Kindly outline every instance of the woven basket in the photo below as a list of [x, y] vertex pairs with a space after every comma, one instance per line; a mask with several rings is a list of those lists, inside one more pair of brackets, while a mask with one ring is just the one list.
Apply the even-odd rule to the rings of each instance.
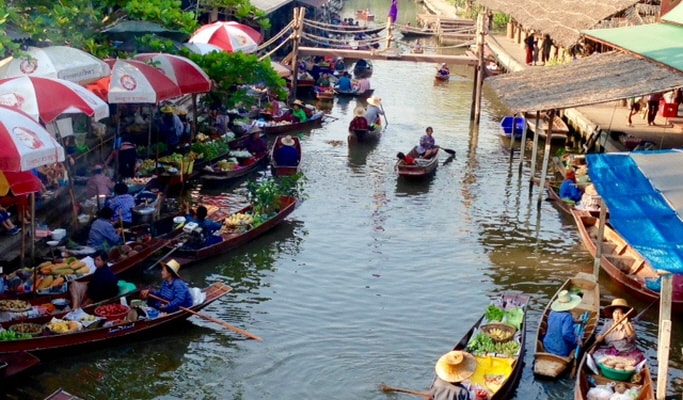
[[[499, 343], [507, 342], [513, 338], [516, 332], [516, 328], [510, 325], [505, 324], [501, 323], [489, 323], [489, 324], [481, 326], [481, 331], [491, 338], [494, 342]], [[499, 330], [503, 333], [501, 334], [492, 336], [492, 332]]]

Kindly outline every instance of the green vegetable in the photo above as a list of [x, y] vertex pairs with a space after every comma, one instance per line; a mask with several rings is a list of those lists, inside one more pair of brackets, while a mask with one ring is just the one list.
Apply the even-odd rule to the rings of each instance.
[[498, 307], [494, 305], [489, 305], [486, 310], [485, 313], [485, 317], [489, 322], [496, 321], [502, 321], [505, 315], [504, 311]]
[[515, 326], [515, 328], [519, 330], [524, 319], [524, 311], [520, 307], [516, 307], [509, 310], [504, 311], [504, 322], [510, 325]]

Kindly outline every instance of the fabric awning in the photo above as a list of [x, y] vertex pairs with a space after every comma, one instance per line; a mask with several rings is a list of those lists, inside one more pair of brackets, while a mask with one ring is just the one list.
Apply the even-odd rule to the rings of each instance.
[[30, 171], [18, 172], [4, 172], [0, 171], [0, 196], [6, 196], [11, 189], [13, 195], [19, 196], [40, 191], [42, 184], [39, 178]]
[[609, 52], [593, 55], [559, 66], [539, 68], [529, 68], [523, 71], [487, 78], [486, 82], [495, 90], [502, 102], [508, 106], [513, 113], [530, 112], [569, 108], [597, 104], [637, 96], [666, 91], [683, 86], [683, 74], [635, 56], [619, 52]]

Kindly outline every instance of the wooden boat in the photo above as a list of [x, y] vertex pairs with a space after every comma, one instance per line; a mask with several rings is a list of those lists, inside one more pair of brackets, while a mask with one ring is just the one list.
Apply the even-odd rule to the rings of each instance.
[[366, 10], [356, 10], [356, 19], [359, 20], [364, 21], [371, 22], [375, 20], [375, 14], [371, 11], [368, 9], [364, 9]]
[[382, 131], [380, 128], [371, 131], [369, 130], [355, 130], [349, 133], [348, 138], [348, 144], [367, 143], [377, 143], [381, 137]]
[[317, 87], [316, 85], [315, 90], [316, 94], [316, 98], [319, 100], [329, 100], [333, 99], [335, 94], [335, 90], [331, 88], [325, 88]]
[[[503, 400], [513, 398], [517, 386], [522, 375], [526, 333], [526, 318], [529, 296], [521, 293], [506, 293], [492, 305], [501, 306], [506, 309], [517, 307], [523, 312], [522, 321], [514, 336], [513, 340], [519, 344], [516, 355], [509, 355], [494, 353], [481, 353], [473, 351], [468, 345], [472, 339], [481, 333], [481, 327], [490, 322], [485, 317], [484, 313], [455, 346], [453, 350], [467, 351], [473, 354], [477, 360], [477, 369], [469, 380], [472, 385], [478, 389], [488, 391], [488, 400]], [[495, 375], [487, 367], [497, 366]]]
[[[660, 293], [647, 286], [655, 286], [659, 276], [651, 265], [615, 231], [607, 224], [604, 230], [602, 249], [601, 267], [610, 277], [612, 281], [621, 287], [630, 294], [648, 302], [653, 302], [660, 298]], [[599, 226], [599, 219], [595, 217], [572, 209], [572, 213], [584, 246], [592, 256], [596, 257], [597, 249], [596, 244]], [[678, 287], [679, 278], [674, 276], [674, 289], [672, 295], [672, 310], [676, 312], [683, 312], [683, 293]]]
[[[578, 367], [574, 391], [574, 400], [588, 400], [588, 391], [595, 385], [607, 385], [616, 381], [593, 372], [588, 365], [588, 359], [587, 355], [591, 352], [587, 352], [582, 359]], [[640, 374], [640, 381], [636, 384], [629, 382], [620, 382], [626, 385], [627, 389], [634, 387], [638, 388], [640, 385], [640, 391], [637, 400], [653, 400], [656, 398], [654, 392], [654, 384], [647, 361], [646, 361]]]
[[551, 304], [556, 300], [559, 293], [564, 290], [580, 295], [582, 299], [580, 304], [575, 308], [571, 312], [575, 320], [580, 320], [583, 313], [588, 311], [589, 315], [582, 337], [583, 343], [588, 343], [595, 333], [598, 325], [600, 313], [600, 292], [594, 275], [580, 272], [573, 277], [567, 280], [550, 300], [544, 311], [537, 331], [534, 358], [534, 373], [545, 377], [556, 378], [573, 362], [578, 362], [579, 360], [574, 361], [575, 351], [565, 357], [545, 352], [542, 341], [547, 331], [547, 321]]
[[[215, 244], [204, 247], [198, 249], [194, 249], [183, 246], [170, 257], [174, 259], [184, 266], [216, 255], [224, 253], [253, 240], [271, 230], [281, 223], [290, 214], [294, 211], [298, 203], [297, 199], [292, 197], [282, 197], [280, 201], [281, 206], [275, 215], [264, 221], [259, 225], [255, 227], [251, 226], [245, 231], [221, 233], [222, 241]], [[253, 210], [253, 206], [250, 205], [236, 212], [244, 214], [249, 213]], [[177, 238], [185, 235], [181, 230], [177, 230], [168, 235]], [[222, 218], [214, 216], [209, 216], [209, 218], [216, 221]]]
[[267, 152], [247, 159], [242, 158], [238, 158], [239, 164], [236, 169], [228, 170], [222, 170], [220, 166], [221, 161], [213, 164], [208, 167], [203, 169], [202, 174], [200, 178], [205, 185], [226, 185], [237, 180], [238, 179], [262, 168], [267, 163], [268, 157]]
[[425, 159], [417, 158], [417, 150], [414, 148], [407, 154], [415, 157], [416, 164], [412, 165], [408, 165], [402, 160], [398, 160], [395, 165], [395, 169], [400, 177], [409, 178], [415, 178], [417, 179], [429, 177], [436, 171], [438, 164], [438, 157], [436, 156], [429, 159]]
[[[167, 326], [171, 323], [186, 319], [193, 314], [183, 310], [172, 313], [162, 314], [152, 319], [139, 319], [132, 321], [124, 319], [115, 321], [110, 325], [106, 323], [101, 326], [95, 327], [59, 334], [48, 332], [42, 335], [26, 339], [22, 339], [0, 342], [0, 354], [5, 354], [26, 351], [43, 351], [56, 350], [82, 346], [99, 344], [101, 346], [105, 342], [149, 331]], [[217, 282], [202, 290], [207, 297], [203, 302], [189, 308], [194, 311], [198, 311], [215, 301], [229, 292], [231, 288], [223, 283]], [[32, 323], [46, 324], [51, 320], [52, 316], [31, 319]], [[94, 316], [95, 305], [82, 308], [84, 312]], [[139, 299], [139, 291], [126, 297], [129, 305], [133, 299]], [[2, 322], [3, 327], [7, 329], [16, 321]], [[112, 302], [119, 302], [117, 298]]]
[[314, 119], [310, 119], [305, 122], [279, 125], [266, 126], [261, 128], [264, 133], [269, 134], [279, 134], [296, 131], [307, 130], [318, 128], [322, 125], [323, 118], [322, 116]]
[[340, 91], [339, 89], [335, 89], [334, 93], [338, 96], [343, 97], [351, 97], [362, 98], [366, 98], [370, 97], [374, 93], [374, 89], [369, 89], [362, 93]]
[[403, 26], [400, 30], [400, 32], [404, 38], [414, 38], [434, 36], [438, 35], [438, 32], [432, 29], [415, 27], [409, 26]]
[[56, 391], [44, 399], [47, 400], [83, 400], [82, 398], [75, 396], [60, 388]]
[[450, 77], [450, 74], [444, 75], [437, 73], [434, 78], [435, 80], [444, 82], [449, 81]]
[[[525, 116], [528, 128], [532, 133], [540, 135], [538, 136], [545, 140], [547, 136], [546, 132], [549, 124], [549, 115], [546, 113], [540, 113], [539, 130], [537, 133], [536, 128], [536, 117], [535, 113], [526, 113]], [[553, 119], [551, 138], [551, 142], [562, 142], [566, 141], [569, 130], [568, 126], [566, 124], [559, 116], [555, 115]]]
[[295, 147], [300, 155], [297, 165], [293, 166], [289, 166], [279, 165], [275, 162], [275, 154], [280, 147], [284, 146], [281, 141], [285, 136], [278, 136], [275, 141], [271, 149], [270, 156], [272, 172], [273, 176], [290, 176], [295, 174], [299, 172], [303, 154], [302, 151], [300, 140], [297, 136], [291, 136], [295, 143]]
[[40, 363], [39, 359], [31, 353], [22, 351], [22, 352], [9, 353], [0, 355], [0, 381], [4, 381], [12, 377], [20, 374], [34, 367]]

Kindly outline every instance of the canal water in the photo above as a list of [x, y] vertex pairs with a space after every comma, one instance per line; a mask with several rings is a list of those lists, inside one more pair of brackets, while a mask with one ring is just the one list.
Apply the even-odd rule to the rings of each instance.
[[[384, 394], [379, 388], [380, 383], [412, 390], [427, 390], [436, 360], [462, 337], [496, 295], [509, 290], [530, 293], [524, 372], [515, 399], [573, 399], [573, 381], [567, 379], [551, 382], [534, 379], [532, 372], [533, 339], [541, 312], [561, 283], [579, 271], [591, 272], [593, 262], [581, 244], [572, 221], [550, 202], [529, 198], [528, 165], [520, 176], [517, 163], [510, 164], [510, 153], [498, 135], [498, 121], [504, 112], [492, 93], [486, 92], [480, 129], [470, 130], [471, 76], [465, 68], [456, 68], [449, 83], [434, 83], [435, 65], [377, 60], [371, 84], [382, 99], [388, 125], [379, 143], [373, 146], [348, 148], [345, 132], [358, 101], [338, 99], [326, 106], [334, 120], [313, 131], [302, 133], [306, 200], [278, 229], [237, 250], [180, 271], [194, 285], [201, 287], [218, 280], [233, 286], [233, 292], [206, 309], [206, 313], [265, 338], [263, 342], [250, 341], [209, 322], [194, 318], [179, 326], [131, 342], [70, 353], [49, 359], [34, 373], [13, 383], [6, 397], [12, 399], [41, 399], [59, 386], [86, 399], [338, 399], [385, 400], [412, 396]], [[455, 159], [443, 154], [435, 177], [425, 182], [404, 182], [393, 171], [396, 152], [411, 150], [428, 125], [433, 127], [438, 145], [457, 151]], [[640, 344], [646, 351], [655, 369], [656, 315], [654, 309], [636, 325]], [[674, 322], [671, 376], [680, 392], [680, 322]], [[621, 295], [639, 308], [647, 306], [624, 295], [602, 275], [603, 304]], [[225, 191], [238, 205], [243, 187]]]

